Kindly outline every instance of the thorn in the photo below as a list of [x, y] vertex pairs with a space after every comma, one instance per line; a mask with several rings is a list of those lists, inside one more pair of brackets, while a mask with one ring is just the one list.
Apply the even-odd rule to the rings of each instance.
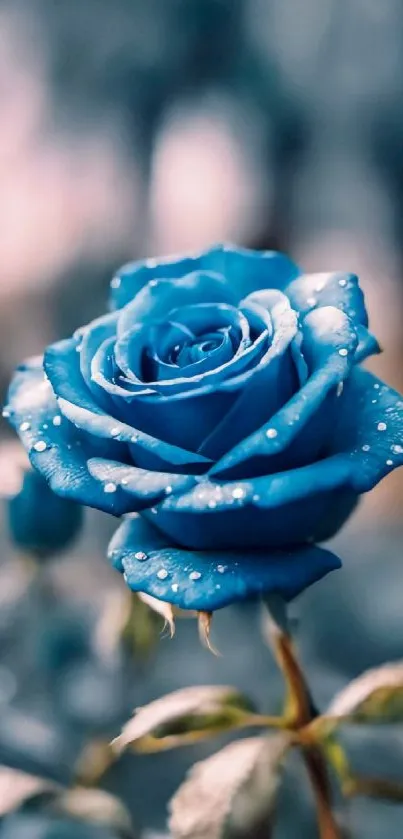
[[198, 611], [198, 624], [199, 636], [202, 643], [212, 654], [216, 656], [221, 656], [220, 652], [216, 649], [210, 640], [210, 634], [212, 619], [212, 612], [204, 611]]

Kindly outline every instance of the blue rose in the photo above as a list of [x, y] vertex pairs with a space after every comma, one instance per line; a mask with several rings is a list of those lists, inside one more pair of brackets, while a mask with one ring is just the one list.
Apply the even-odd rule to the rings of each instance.
[[332, 536], [351, 513], [360, 494], [372, 488], [384, 475], [403, 462], [403, 403], [398, 394], [358, 366], [362, 360], [380, 349], [370, 332], [362, 293], [356, 275], [340, 273], [303, 274], [286, 256], [273, 252], [257, 252], [221, 245], [198, 255], [134, 263], [124, 267], [112, 280], [112, 312], [93, 322], [72, 337], [48, 347], [43, 358], [32, 359], [19, 369], [11, 386], [8, 410], [35, 467], [46, 477], [55, 492], [119, 516], [141, 511], [141, 517], [128, 516], [111, 542], [110, 557], [132, 588], [187, 609], [211, 610], [261, 592], [276, 591], [288, 599], [340, 564], [334, 555], [314, 544]]

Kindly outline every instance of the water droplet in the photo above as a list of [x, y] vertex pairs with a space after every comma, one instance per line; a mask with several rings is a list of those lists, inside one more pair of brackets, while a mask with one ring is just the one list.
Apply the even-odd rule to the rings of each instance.
[[10, 410], [8, 408], [4, 408], [2, 411], [2, 416], [5, 418], [9, 418], [11, 414]]
[[245, 496], [246, 492], [244, 488], [242, 487], [235, 487], [231, 494], [233, 498], [237, 499], [241, 499]]
[[165, 489], [165, 494], [168, 495], [172, 493], [172, 487], [171, 485], [167, 485]]
[[151, 514], [156, 515], [158, 511], [157, 512], [157, 508], [153, 507], [150, 510]]
[[122, 478], [120, 483], [121, 483], [122, 486], [126, 486], [128, 483], [128, 479], [126, 478]]
[[347, 348], [342, 348], [338, 351], [340, 356], [344, 357], [348, 355], [348, 351]]
[[114, 276], [116, 277], [113, 277], [110, 284], [111, 288], [116, 289], [120, 287], [121, 283], [121, 278], [118, 276]]
[[148, 555], [144, 552], [143, 551], [139, 551], [134, 554], [135, 559], [142, 562], [142, 561], [146, 561], [148, 559]]
[[201, 577], [201, 573], [197, 571], [192, 571], [189, 575], [189, 579], [193, 581], [199, 580]]
[[339, 397], [342, 395], [344, 387], [344, 381], [343, 383], [342, 381], [338, 383], [336, 392], [336, 396]]
[[179, 584], [177, 583], [173, 583], [171, 586], [172, 591], [175, 593], [177, 592], [179, 588]]
[[110, 435], [113, 437], [115, 437], [119, 435], [121, 430], [120, 427], [116, 426], [110, 430]]
[[47, 446], [46, 442], [42, 440], [40, 440], [36, 442], [33, 447], [37, 452], [42, 452], [46, 450]]
[[260, 496], [258, 494], [254, 494], [256, 495], [253, 495], [252, 499], [254, 502], [258, 502], [260, 500]]
[[278, 434], [277, 430], [273, 428], [269, 428], [266, 432], [266, 436], [270, 439], [271, 439], [275, 438]]
[[19, 427], [21, 431], [26, 431], [30, 429], [31, 427], [30, 423], [26, 421], [23, 421]]
[[208, 503], [208, 507], [212, 509], [216, 507], [217, 506], [217, 502], [213, 499], [211, 499]]
[[58, 415], [54, 417], [52, 421], [54, 426], [60, 426], [62, 421], [62, 419], [60, 415]]
[[150, 287], [154, 287], [157, 286], [158, 282], [158, 280], [154, 279], [150, 281], [149, 280], [149, 285]]
[[365, 443], [362, 447], [362, 451], [366, 452], [370, 450], [370, 445], [366, 444]]
[[317, 302], [316, 298], [312, 296], [310, 297], [308, 297], [306, 302], [308, 306], [312, 307], [316, 306]]
[[381, 386], [377, 383], [374, 384], [374, 389], [377, 389], [377, 391], [380, 387]]
[[347, 286], [347, 279], [343, 278], [339, 280], [339, 286], [343, 288]]
[[117, 485], [113, 482], [109, 482], [105, 484], [104, 488], [104, 492], [107, 493], [112, 493], [116, 492], [117, 488]]
[[371, 402], [372, 404], [376, 404], [378, 400], [376, 399], [372, 399]]
[[386, 431], [387, 427], [387, 424], [384, 422], [379, 422], [377, 426], [377, 429], [380, 431]]
[[386, 465], [391, 466], [393, 466], [393, 460], [389, 459], [387, 460], [386, 461]]
[[139, 437], [139, 435], [138, 434], [134, 434], [133, 436], [132, 434], [131, 441], [132, 443], [136, 443], [138, 441]]
[[166, 569], [162, 568], [160, 569], [159, 569], [157, 573], [157, 577], [161, 580], [165, 580], [168, 576], [168, 572]]
[[222, 565], [218, 565], [217, 567], [217, 571], [222, 574], [223, 573], [225, 573], [226, 567], [227, 566]]
[[49, 429], [48, 428], [48, 424], [46, 423], [44, 423], [42, 427], [45, 430]]
[[403, 454], [403, 446], [402, 446], [398, 444], [395, 444], [391, 447], [393, 452], [397, 454]]

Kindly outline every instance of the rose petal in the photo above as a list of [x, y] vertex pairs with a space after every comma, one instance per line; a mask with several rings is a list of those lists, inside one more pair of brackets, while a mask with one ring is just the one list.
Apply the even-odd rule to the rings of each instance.
[[306, 383], [289, 401], [285, 406], [258, 430], [241, 442], [219, 460], [211, 469], [211, 475], [223, 477], [241, 477], [266, 474], [311, 462], [329, 450], [334, 429], [335, 419], [340, 413], [337, 409], [337, 387], [348, 375], [353, 364], [357, 343], [357, 336], [347, 315], [332, 307], [323, 307], [308, 314], [302, 325], [302, 351], [308, 367], [309, 378]]
[[[273, 251], [257, 251], [240, 248], [230, 244], [216, 245], [209, 250], [186, 255], [144, 260], [124, 265], [111, 281], [111, 306], [112, 310], [121, 309], [129, 303], [147, 283], [154, 280], [165, 279], [178, 279], [197, 271], [213, 271], [222, 274], [231, 285], [231, 289], [238, 301], [255, 290], [271, 287], [282, 290], [296, 277], [300, 274], [300, 270], [286, 255]], [[202, 302], [209, 300], [206, 294]]]
[[367, 371], [355, 369], [345, 386], [342, 420], [336, 430], [333, 451], [349, 453], [350, 458], [351, 484], [357, 492], [365, 492], [370, 490], [386, 475], [403, 464], [403, 397]]
[[127, 466], [120, 463], [94, 458], [87, 463], [90, 474], [104, 485], [112, 482], [120, 487], [121, 491], [127, 494], [131, 497], [130, 511], [136, 512], [153, 506], [172, 493], [175, 494], [188, 491], [195, 484], [195, 477], [165, 472], [150, 471], [131, 466]]
[[353, 324], [367, 326], [368, 320], [363, 293], [359, 285], [359, 281], [357, 275], [340, 272], [329, 272], [327, 273], [303, 274], [286, 286], [284, 290], [289, 298], [294, 309], [304, 315], [316, 308], [326, 306], [336, 307], [347, 314]]
[[184, 609], [212, 611], [234, 602], [270, 592], [277, 592], [287, 600], [293, 598], [305, 588], [331, 571], [340, 567], [340, 561], [330, 552], [314, 546], [299, 547], [293, 551], [213, 552], [206, 553], [184, 550], [174, 545], [140, 517], [124, 522], [113, 537], [109, 547], [109, 558], [116, 568], [123, 570], [127, 584], [135, 591], [141, 591]]
[[71, 498], [84, 504], [117, 515], [131, 511], [130, 499], [117, 488], [107, 492], [90, 474], [87, 467], [88, 458], [102, 455], [104, 446], [97, 446], [97, 438], [90, 442], [80, 436], [67, 420], [61, 418], [56, 401], [49, 382], [45, 379], [40, 359], [36, 358], [20, 368], [15, 375], [9, 391], [9, 398], [11, 413], [10, 420], [17, 431], [34, 467], [43, 475], [54, 492], [66, 498]]
[[133, 300], [120, 311], [117, 326], [118, 337], [122, 336], [136, 323], [144, 324], [166, 318], [170, 311], [184, 306], [211, 303], [226, 303], [232, 305], [237, 303], [230, 284], [223, 277], [216, 273], [204, 271], [196, 271], [181, 278], [153, 280], [141, 289]]
[[47, 350], [45, 356], [46, 369], [63, 415], [72, 423], [89, 437], [99, 438], [99, 445], [103, 445], [102, 453], [108, 450], [108, 456], [127, 461], [126, 450], [127, 446], [137, 466], [147, 469], [168, 470], [172, 469], [177, 472], [196, 473], [204, 472], [211, 463], [207, 458], [179, 447], [172, 446], [117, 419], [112, 415], [104, 413], [92, 397], [81, 376], [75, 339], [70, 339], [51, 345]]

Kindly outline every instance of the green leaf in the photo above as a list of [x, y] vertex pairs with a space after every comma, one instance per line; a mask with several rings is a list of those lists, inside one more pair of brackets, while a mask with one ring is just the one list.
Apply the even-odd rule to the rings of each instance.
[[129, 746], [139, 752], [158, 751], [196, 742], [224, 731], [245, 726], [257, 722], [251, 702], [235, 688], [227, 686], [196, 686], [176, 691], [137, 710], [136, 714], [124, 727], [121, 733], [112, 743], [113, 749], [119, 753]]
[[47, 807], [46, 811], [56, 815], [68, 816], [79, 821], [111, 828], [122, 839], [134, 839], [134, 831], [130, 815], [121, 801], [109, 793], [99, 789], [87, 789], [78, 787], [63, 792], [56, 796]]
[[267, 831], [272, 825], [277, 791], [280, 779], [280, 772], [284, 757], [291, 741], [285, 732], [271, 737], [249, 738], [231, 744], [206, 760], [195, 764], [184, 783], [179, 789], [170, 804], [170, 828], [174, 839], [248, 839], [254, 831], [267, 825]]
[[24, 772], [6, 767], [0, 767], [0, 817], [17, 809], [26, 801], [32, 797], [57, 790], [58, 786], [51, 782]]
[[353, 681], [335, 697], [323, 717], [316, 720], [313, 726], [316, 730], [323, 727], [329, 731], [343, 721], [358, 723], [391, 723], [403, 721], [403, 662], [393, 663], [368, 671]]

